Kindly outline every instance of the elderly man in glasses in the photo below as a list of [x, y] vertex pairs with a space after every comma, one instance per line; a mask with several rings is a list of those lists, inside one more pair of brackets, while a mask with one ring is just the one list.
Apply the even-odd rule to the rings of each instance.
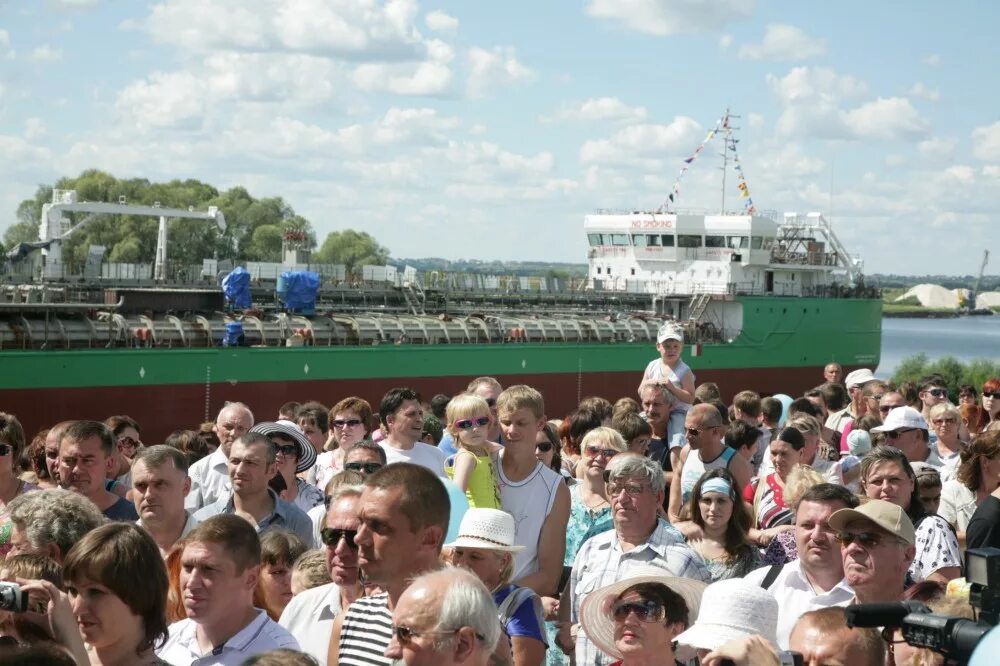
[[936, 447], [930, 446], [929, 425], [927, 421], [918, 411], [911, 407], [903, 406], [891, 410], [883, 420], [883, 424], [872, 429], [872, 433], [885, 433], [885, 444], [901, 450], [910, 463], [925, 463], [939, 470], [943, 467], [944, 462], [939, 455]]
[[332, 583], [304, 591], [292, 598], [282, 614], [279, 623], [289, 631], [298, 641], [302, 650], [313, 657], [321, 664], [327, 663], [331, 635], [335, 619], [355, 601], [363, 596], [364, 592], [359, 575], [358, 549], [355, 539], [360, 522], [359, 507], [363, 486], [341, 486], [329, 499], [329, 505], [320, 534]]
[[855, 593], [855, 603], [885, 603], [900, 601], [904, 590], [907, 571], [915, 556], [915, 529], [904, 509], [896, 504], [882, 500], [874, 499], [855, 508], [844, 508], [835, 512], [829, 517], [828, 524], [836, 533], [840, 545], [845, 579]]
[[461, 569], [448, 569], [422, 575], [412, 582], [400, 598], [392, 614], [392, 627], [393, 637], [385, 652], [385, 656], [410, 666], [486, 666], [501, 635], [501, 629], [490, 593], [475, 576]]
[[624, 577], [634, 567], [647, 565], [659, 567], [668, 575], [710, 582], [710, 575], [700, 559], [686, 543], [682, 534], [658, 517], [664, 494], [664, 478], [659, 463], [633, 453], [618, 453], [606, 467], [607, 493], [611, 504], [614, 529], [596, 535], [584, 542], [574, 561], [569, 583], [563, 593], [560, 603], [560, 630], [556, 643], [568, 654], [575, 649], [576, 664], [609, 665], [613, 660], [600, 652], [597, 647], [579, 627], [581, 605], [588, 594]]

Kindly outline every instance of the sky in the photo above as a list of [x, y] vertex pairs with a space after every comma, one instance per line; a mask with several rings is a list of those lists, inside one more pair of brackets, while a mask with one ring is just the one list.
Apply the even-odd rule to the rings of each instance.
[[[12, 222], [18, 204], [42, 184], [92, 168], [153, 181], [196, 178], [222, 189], [244, 185], [254, 197], [280, 196], [313, 224], [321, 240], [330, 230], [367, 230], [396, 257], [585, 262], [584, 215], [600, 208], [654, 210], [664, 202], [685, 164], [728, 108], [735, 115], [740, 163], [757, 209], [825, 213], [848, 250], [864, 258], [866, 273], [967, 274], [977, 272], [984, 248], [992, 250], [994, 275], [1000, 262], [1000, 99], [995, 68], [999, 5], [992, 2], [819, 2], [728, 0], [441, 1], [377, 0], [0, 0], [0, 227]], [[679, 183], [678, 207], [716, 212], [722, 203], [720, 138], [708, 143]], [[743, 205], [730, 172], [726, 208]]]

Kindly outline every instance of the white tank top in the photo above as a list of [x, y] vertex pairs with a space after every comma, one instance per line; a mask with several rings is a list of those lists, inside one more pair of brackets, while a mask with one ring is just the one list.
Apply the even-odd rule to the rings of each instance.
[[[539, 462], [532, 473], [522, 481], [512, 482], [505, 475], [501, 464], [497, 464], [497, 472], [499, 477], [502, 509], [513, 516], [516, 528], [515, 544], [525, 547], [521, 551], [514, 553], [514, 571], [512, 580], [516, 580], [536, 572], [538, 568], [537, 555], [541, 529], [552, 508], [559, 485], [563, 483], [561, 475]], [[502, 462], [503, 451], [499, 454]]]
[[[677, 367], [673, 369], [666, 365], [658, 358], [649, 363], [644, 373], [644, 380], [664, 381], [668, 381], [677, 388], [683, 388], [682, 383], [683, 377], [692, 372], [690, 368], [683, 360], [678, 360]], [[693, 406], [689, 403], [683, 402], [675, 398], [675, 402], [671, 410], [682, 410], [686, 413]]]
[[[681, 480], [682, 504], [686, 504], [697, 481], [705, 472], [714, 469], [727, 467], [730, 460], [737, 451], [729, 447], [724, 447], [723, 451], [713, 460], [707, 463], [702, 461], [699, 450], [691, 450], [684, 462]], [[743, 489], [737, 489], [738, 493]]]

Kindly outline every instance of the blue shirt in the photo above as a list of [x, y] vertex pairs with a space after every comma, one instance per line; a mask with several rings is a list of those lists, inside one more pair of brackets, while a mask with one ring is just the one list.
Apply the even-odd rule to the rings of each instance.
[[[268, 492], [274, 503], [274, 509], [272, 513], [257, 522], [257, 532], [261, 534], [269, 529], [285, 529], [293, 532], [301, 539], [308, 549], [315, 548], [312, 522], [303, 511], [293, 504], [279, 498], [273, 490], [269, 488]], [[215, 515], [236, 513], [232, 494], [227, 495], [195, 512], [194, 516], [198, 521], [202, 522]]]
[[[509, 638], [520, 637], [526, 637], [536, 639], [547, 645], [548, 641], [544, 631], [543, 618], [536, 613], [535, 605], [530, 596], [515, 609], [504, 629]], [[495, 603], [499, 607], [503, 602], [518, 587], [513, 584], [508, 584], [493, 594]]]

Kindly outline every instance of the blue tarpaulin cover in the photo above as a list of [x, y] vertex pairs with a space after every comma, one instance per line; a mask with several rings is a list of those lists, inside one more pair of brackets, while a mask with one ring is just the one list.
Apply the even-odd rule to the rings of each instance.
[[251, 277], [249, 272], [244, 267], [237, 267], [222, 279], [222, 286], [225, 297], [228, 302], [235, 307], [240, 308], [248, 308], [252, 307], [252, 301], [250, 291], [250, 283]]
[[314, 310], [321, 279], [317, 273], [308, 271], [288, 271], [282, 273], [279, 282], [283, 288], [279, 287], [279, 296], [287, 308], [298, 310]]

